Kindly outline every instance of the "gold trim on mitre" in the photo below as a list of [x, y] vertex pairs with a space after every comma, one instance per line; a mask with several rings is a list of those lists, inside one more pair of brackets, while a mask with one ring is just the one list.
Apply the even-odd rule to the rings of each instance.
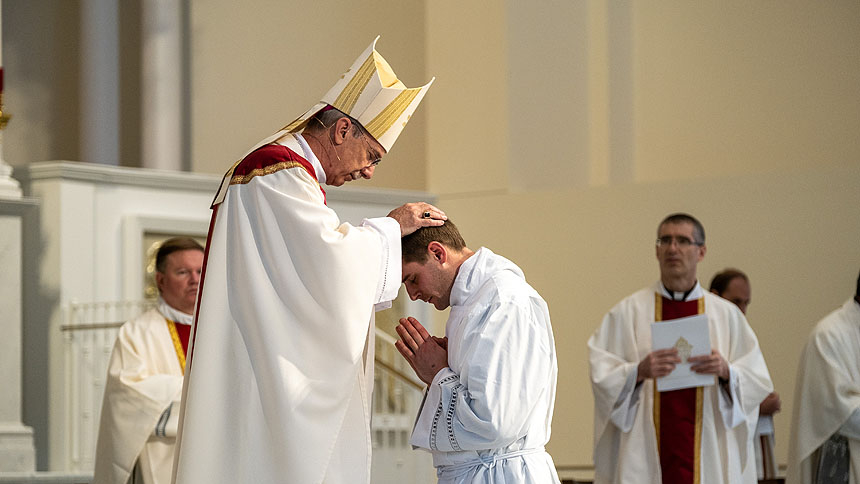
[[379, 35], [323, 97], [320, 102], [284, 128], [288, 132], [297, 132], [304, 128], [309, 118], [328, 104], [357, 120], [385, 149], [389, 151], [435, 79], [431, 79], [426, 85], [418, 88], [407, 88], [396, 76], [390, 65], [375, 49]]

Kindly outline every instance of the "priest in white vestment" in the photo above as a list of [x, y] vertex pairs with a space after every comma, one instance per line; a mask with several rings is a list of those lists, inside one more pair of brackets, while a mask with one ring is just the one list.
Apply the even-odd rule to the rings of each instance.
[[860, 483], [860, 277], [858, 277], [856, 294], [838, 309], [821, 320], [812, 331], [802, 354], [798, 369], [795, 391], [787, 484], [813, 484], [839, 482]]
[[[756, 426], [759, 405], [772, 390], [772, 384], [755, 335], [737, 306], [702, 289], [696, 278], [696, 267], [706, 253], [704, 230], [700, 222], [688, 214], [672, 214], [658, 225], [656, 256], [660, 264], [661, 281], [628, 297], [611, 309], [588, 342], [591, 379], [595, 402], [594, 455], [595, 483], [664, 483], [742, 483], [753, 484], [757, 481], [751, 438]], [[681, 360], [675, 348], [652, 350], [651, 326], [662, 321], [703, 313], [707, 316], [712, 354], [688, 358], [694, 372], [714, 376], [714, 385], [657, 393], [655, 379], [669, 374]]]
[[426, 203], [408, 204], [392, 211], [389, 216], [365, 220], [359, 227], [340, 222], [336, 213], [327, 206], [322, 184], [337, 186], [361, 178], [371, 178], [382, 155], [388, 152], [429, 86], [406, 88], [375, 49], [375, 40], [318, 104], [277, 133], [259, 143], [226, 174], [214, 202], [204, 272], [183, 399], [175, 473], [176, 483], [233, 483], [354, 484], [370, 482], [371, 443], [369, 425], [373, 362], [373, 309], [387, 306], [396, 296], [400, 279], [400, 237], [419, 227], [444, 224], [444, 213]]
[[475, 252], [468, 248], [454, 225], [449, 220], [444, 226], [423, 228], [403, 239], [403, 281], [411, 298], [424, 300], [440, 310], [451, 307], [444, 338], [435, 338], [414, 318], [402, 318], [397, 328], [399, 336], [396, 347], [428, 387], [409, 442], [416, 448], [431, 452], [440, 484], [494, 483], [543, 484], [559, 483], [552, 458], [544, 449], [550, 438], [557, 377], [557, 366], [554, 341], [547, 304], [526, 281], [523, 273], [515, 264], [484, 247]]
[[191, 238], [178, 237], [164, 241], [157, 252], [155, 280], [160, 294], [156, 307], [127, 322], [120, 328], [109, 362], [100, 420], [93, 484], [170, 484], [187, 347], [203, 262], [203, 247]]

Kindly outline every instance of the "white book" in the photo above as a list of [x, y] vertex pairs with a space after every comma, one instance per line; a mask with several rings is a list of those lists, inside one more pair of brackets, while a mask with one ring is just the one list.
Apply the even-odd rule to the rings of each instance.
[[652, 339], [652, 350], [677, 348], [681, 361], [670, 374], [657, 379], [657, 390], [661, 392], [701, 386], [714, 385], [716, 376], [709, 374], [698, 374], [689, 369], [693, 365], [687, 361], [690, 356], [707, 355], [711, 353], [708, 320], [706, 313], [693, 316], [658, 322], [651, 325]]

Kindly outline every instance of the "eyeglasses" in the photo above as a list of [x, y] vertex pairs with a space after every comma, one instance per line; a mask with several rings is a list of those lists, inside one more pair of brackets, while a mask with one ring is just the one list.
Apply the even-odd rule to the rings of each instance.
[[656, 239], [656, 247], [670, 247], [673, 241], [674, 241], [679, 248], [684, 249], [689, 247], [693, 245], [700, 246], [704, 245], [704, 244], [684, 236], [673, 236], [665, 235], [667, 236], [662, 236]]
[[381, 157], [376, 150], [371, 148], [370, 144], [367, 140], [363, 131], [358, 131], [367, 148], [367, 152], [372, 160], [368, 166], [368, 168], [377, 166], [381, 161]]

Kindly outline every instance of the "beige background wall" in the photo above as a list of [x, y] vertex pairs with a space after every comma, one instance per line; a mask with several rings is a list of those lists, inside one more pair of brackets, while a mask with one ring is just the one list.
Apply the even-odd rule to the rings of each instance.
[[[657, 278], [652, 242], [657, 221], [671, 211], [688, 211], [700, 217], [707, 229], [709, 252], [699, 271], [702, 281], [729, 264], [746, 270], [752, 278], [753, 300], [748, 317], [758, 334], [784, 405], [777, 419], [777, 460], [786, 460], [796, 356], [812, 324], [849, 297], [860, 268], [860, 135], [860, 3], [855, 1], [719, 2], [582, 0], [530, 2], [384, 0], [361, 2], [256, 0], [239, 9], [229, 0], [189, 2], [190, 165], [196, 172], [221, 173], [254, 142], [287, 123], [314, 103], [378, 33], [383, 35], [377, 47], [409, 87], [438, 78], [407, 130], [368, 186], [425, 190], [438, 194], [440, 205], [458, 222], [471, 246], [486, 245], [518, 262], [551, 307], [559, 350], [560, 380], [551, 451], [559, 466], [591, 463], [592, 403], [588, 382], [585, 342], [605, 311], [619, 299]], [[48, 159], [76, 159], [78, 120], [74, 2], [38, 0], [3, 3], [3, 58], [6, 71], [6, 107], [15, 116], [6, 134], [5, 158], [15, 166]]]

